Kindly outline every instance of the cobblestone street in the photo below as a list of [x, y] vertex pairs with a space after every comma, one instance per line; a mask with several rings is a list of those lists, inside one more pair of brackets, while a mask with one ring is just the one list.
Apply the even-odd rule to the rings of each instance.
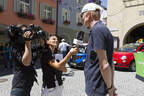
[[[118, 95], [119, 96], [143, 96], [144, 94], [144, 90], [143, 92], [144, 86], [144, 82], [141, 81], [135, 78], [135, 72], [116, 71], [115, 72], [115, 85], [118, 90], [117, 89]], [[84, 96], [85, 93], [84, 90], [85, 85], [84, 80], [84, 75], [83, 70], [72, 69], [68, 68], [68, 72], [72, 73], [69, 75], [71, 76], [66, 76], [62, 77], [66, 80], [64, 80], [64, 85], [63, 96]], [[6, 75], [0, 76], [0, 82], [1, 80], [0, 87], [0, 96], [9, 96], [10, 91], [11, 87], [11, 83], [13, 75], [12, 74], [10, 75]], [[41, 69], [37, 69], [38, 77], [38, 79], [39, 85], [38, 85], [35, 83], [33, 87], [31, 92], [31, 96], [42, 96], [40, 95], [42, 80], [42, 74]], [[4, 82], [1, 81], [4, 80], [8, 80]]]

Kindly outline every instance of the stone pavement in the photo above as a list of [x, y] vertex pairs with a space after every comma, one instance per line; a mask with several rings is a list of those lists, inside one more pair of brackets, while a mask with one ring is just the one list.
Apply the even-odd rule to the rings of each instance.
[[[84, 83], [80, 83], [80, 82], [84, 82], [84, 80], [83, 71], [73, 69], [69, 69], [68, 67], [68, 72], [72, 74], [63, 77], [64, 79], [64, 85], [63, 96], [84, 96]], [[9, 75], [0, 76], [0, 96], [10, 96], [11, 84], [13, 76], [13, 74], [7, 74]], [[37, 80], [38, 79], [39, 86], [37, 83], [34, 83], [34, 85], [31, 92], [31, 96], [41, 96], [40, 94], [42, 83], [42, 73], [41, 69], [37, 69], [38, 76]], [[81, 76], [77, 78], [77, 75], [78, 77], [80, 73], [81, 75]], [[2, 72], [4, 72], [8, 71], [6, 70], [4, 71]], [[3, 80], [6, 80], [4, 83]], [[77, 70], [79, 72], [76, 72]], [[75, 72], [73, 72], [74, 70]]]
[[[144, 96], [144, 82], [141, 81], [135, 78], [135, 72], [121, 71], [115, 71], [115, 85], [118, 90], [117, 89], [118, 96]], [[68, 70], [71, 74], [67, 76], [64, 76], [65, 80], [64, 83], [63, 96], [84, 96], [85, 92], [84, 93], [85, 87], [84, 78], [84, 74], [83, 70], [79, 70], [73, 69], [68, 68]], [[6, 70], [4, 71], [10, 74], [1, 75], [2, 73], [4, 74], [4, 72], [1, 72], [0, 74], [0, 96], [11, 96], [9, 95], [11, 87], [11, 83], [13, 75], [9, 72]], [[35, 83], [33, 87], [31, 92], [31, 96], [41, 96], [40, 94], [42, 82], [42, 74], [41, 69], [37, 69], [38, 77], [38, 79], [39, 85], [38, 85]], [[6, 80], [5, 82], [1, 82], [4, 80]]]

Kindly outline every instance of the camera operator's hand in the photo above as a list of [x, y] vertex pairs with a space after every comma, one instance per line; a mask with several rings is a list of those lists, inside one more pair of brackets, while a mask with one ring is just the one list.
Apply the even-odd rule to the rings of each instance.
[[75, 48], [71, 48], [70, 53], [73, 55], [75, 55], [79, 50], [77, 47]]
[[33, 35], [32, 32], [28, 31], [26, 31], [23, 36], [28, 39], [30, 39], [28, 40], [32, 39]]

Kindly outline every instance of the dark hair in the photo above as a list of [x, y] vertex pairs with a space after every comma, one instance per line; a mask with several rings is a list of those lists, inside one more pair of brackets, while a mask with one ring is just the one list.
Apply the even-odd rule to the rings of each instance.
[[[48, 44], [47, 43], [46, 44], [47, 40], [49, 40], [50, 37], [55, 36], [58, 38], [58, 36], [54, 34], [47, 34], [45, 40], [45, 48], [49, 48]], [[59, 52], [58, 49], [59, 48], [55, 48], [54, 52], [55, 54]]]
[[45, 40], [49, 40], [50, 37], [55, 36], [58, 38], [58, 36], [54, 34], [46, 34], [46, 36]]

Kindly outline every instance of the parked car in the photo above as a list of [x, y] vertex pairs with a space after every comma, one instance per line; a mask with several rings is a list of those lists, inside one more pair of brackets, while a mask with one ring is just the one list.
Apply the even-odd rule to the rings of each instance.
[[117, 51], [114, 51], [113, 56], [113, 62], [116, 68], [126, 68], [130, 70], [131, 71], [136, 71], [136, 67], [134, 55], [133, 53], [136, 52], [140, 51], [138, 52], [144, 52], [144, 43], [140, 44], [141, 43], [129, 43], [131, 44], [127, 44], [125, 45]]
[[79, 47], [79, 52], [75, 55], [70, 58], [68, 62], [68, 63], [70, 67], [81, 68], [83, 69], [85, 64], [86, 56], [86, 50], [87, 44], [83, 44], [83, 45]]

